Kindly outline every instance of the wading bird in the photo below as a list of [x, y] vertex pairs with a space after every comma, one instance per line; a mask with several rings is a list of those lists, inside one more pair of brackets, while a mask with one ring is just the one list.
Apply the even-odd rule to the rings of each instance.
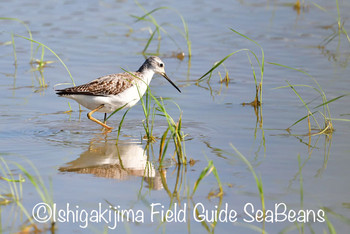
[[[145, 93], [155, 73], [162, 75], [167, 80], [180, 92], [180, 90], [168, 77], [165, 72], [164, 64], [159, 57], [153, 56], [147, 58], [140, 68], [135, 72], [130, 73], [126, 72], [122, 73], [107, 75], [96, 79], [86, 84], [55, 91], [60, 96], [72, 99], [76, 101], [83, 106], [91, 110], [87, 115], [89, 119], [101, 125], [109, 131], [113, 128], [106, 124], [106, 119], [107, 113], [113, 112], [119, 108], [129, 108], [135, 105]], [[103, 123], [91, 116], [95, 112], [101, 112], [105, 113]]]

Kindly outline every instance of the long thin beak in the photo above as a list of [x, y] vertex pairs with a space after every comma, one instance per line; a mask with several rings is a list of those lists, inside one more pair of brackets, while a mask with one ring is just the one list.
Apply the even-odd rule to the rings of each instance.
[[161, 73], [161, 74], [168, 82], [169, 80], [169, 84], [170, 83], [181, 93], [180, 89], [174, 84], [166, 74], [167, 73]]

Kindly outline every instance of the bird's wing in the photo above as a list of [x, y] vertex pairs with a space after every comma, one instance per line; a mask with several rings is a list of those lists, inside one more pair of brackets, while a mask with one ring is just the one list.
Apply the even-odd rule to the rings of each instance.
[[118, 74], [113, 74], [101, 77], [94, 80], [86, 84], [81, 85], [60, 90], [56, 91], [58, 95], [67, 95], [80, 94], [86, 95], [101, 96], [116, 95], [122, 92], [133, 85], [132, 80], [137, 79], [128, 73], [120, 73]]

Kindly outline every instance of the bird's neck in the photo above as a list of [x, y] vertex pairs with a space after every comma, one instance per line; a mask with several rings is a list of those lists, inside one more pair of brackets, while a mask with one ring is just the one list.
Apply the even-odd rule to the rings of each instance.
[[149, 83], [150, 83], [153, 76], [155, 72], [146, 64], [148, 63], [145, 63], [136, 71], [142, 74], [142, 76], [141, 76], [144, 82], [146, 82], [147, 85], [149, 85]]
[[142, 65], [137, 71], [138, 72], [142, 73], [148, 70], [150, 70], [150, 69], [147, 63], [145, 61]]
[[154, 74], [154, 71], [151, 69], [146, 69], [141, 71], [139, 69], [136, 73], [136, 76], [140, 79], [136, 79], [134, 80], [136, 87], [137, 85], [138, 94], [141, 96], [143, 96], [147, 89], [151, 81]]
[[146, 82], [147, 85], [149, 85], [151, 81], [154, 74], [154, 71], [150, 69], [146, 70], [145, 70], [141, 73], [143, 74], [143, 78], [144, 82]]

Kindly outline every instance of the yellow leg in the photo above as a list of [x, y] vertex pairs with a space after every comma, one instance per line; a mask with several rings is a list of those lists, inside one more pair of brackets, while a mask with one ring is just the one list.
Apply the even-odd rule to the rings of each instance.
[[110, 127], [104, 123], [102, 123], [102, 122], [98, 120], [93, 117], [92, 116], [93, 112], [94, 113], [103, 107], [104, 106], [103, 104], [101, 105], [87, 114], [88, 119], [89, 119], [97, 123], [98, 124], [99, 124], [105, 128], [109, 130], [111, 130], [114, 128]]

